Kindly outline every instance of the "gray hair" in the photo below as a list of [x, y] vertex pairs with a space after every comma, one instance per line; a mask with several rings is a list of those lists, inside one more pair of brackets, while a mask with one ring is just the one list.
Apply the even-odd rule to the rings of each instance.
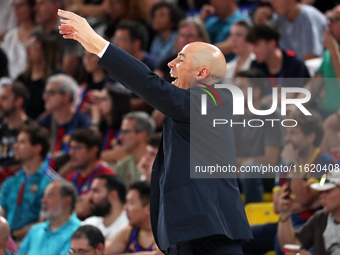
[[150, 117], [150, 115], [145, 112], [140, 111], [136, 111], [134, 112], [130, 112], [123, 116], [123, 119], [132, 119], [136, 120], [136, 124], [135, 129], [136, 132], [146, 131], [148, 135], [153, 134], [155, 131], [155, 124], [154, 120]]
[[58, 75], [53, 75], [48, 78], [47, 83], [52, 83], [59, 84], [60, 88], [60, 91], [64, 93], [69, 93], [71, 96], [71, 102], [73, 102], [75, 97], [78, 90], [78, 84], [71, 76], [64, 74], [56, 74]]
[[76, 205], [77, 199], [77, 191], [74, 185], [70, 182], [63, 179], [59, 179], [54, 182], [59, 182], [60, 184], [60, 193], [61, 197], [71, 197], [71, 214], [74, 210]]

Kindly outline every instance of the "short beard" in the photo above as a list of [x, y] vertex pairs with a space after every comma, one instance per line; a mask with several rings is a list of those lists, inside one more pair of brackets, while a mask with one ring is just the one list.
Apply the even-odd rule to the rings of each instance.
[[41, 210], [40, 217], [45, 219], [48, 220], [54, 219], [58, 217], [62, 214], [62, 209], [61, 205], [60, 205], [57, 211], [53, 212], [49, 212], [51, 211], [43, 212], [45, 211]]
[[96, 205], [92, 203], [93, 206], [92, 210], [92, 214], [95, 215], [93, 216], [104, 217], [110, 214], [111, 213], [111, 209], [112, 207], [110, 203], [109, 203], [107, 199], [104, 199], [100, 204]]

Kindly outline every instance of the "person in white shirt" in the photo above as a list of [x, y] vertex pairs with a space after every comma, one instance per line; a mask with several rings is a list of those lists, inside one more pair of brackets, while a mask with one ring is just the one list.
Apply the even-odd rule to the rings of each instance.
[[125, 205], [126, 189], [124, 184], [118, 177], [111, 175], [100, 175], [95, 178], [91, 184], [90, 192], [88, 194], [90, 202], [92, 213], [94, 216], [90, 217], [83, 221], [83, 224], [87, 224], [95, 226], [100, 229], [106, 240], [113, 238], [122, 228], [126, 227], [129, 223], [126, 213], [123, 209], [124, 203]]
[[230, 78], [228, 79], [234, 78], [237, 73], [241, 71], [245, 71], [250, 69], [251, 64], [255, 57], [254, 53], [252, 51], [252, 45], [246, 39], [247, 36], [252, 28], [252, 22], [249, 20], [240, 20], [232, 25], [230, 33], [230, 39], [232, 51], [236, 56], [235, 59], [228, 63], [228, 65], [225, 78]]

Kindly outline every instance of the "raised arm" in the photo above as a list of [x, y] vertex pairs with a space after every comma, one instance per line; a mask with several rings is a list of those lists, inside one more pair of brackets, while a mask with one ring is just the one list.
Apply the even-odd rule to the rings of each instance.
[[166, 115], [180, 121], [188, 122], [190, 114], [190, 100], [189, 91], [174, 86], [162, 79], [148, 69], [146, 65], [136, 59], [129, 54], [108, 42], [95, 33], [85, 19], [71, 12], [59, 10], [57, 14], [63, 18], [61, 20], [62, 24], [59, 28], [61, 33], [65, 39], [73, 39], [81, 43], [86, 50], [97, 55], [101, 52], [102, 54], [99, 64], [109, 72], [110, 76], [128, 88], [151, 105]]

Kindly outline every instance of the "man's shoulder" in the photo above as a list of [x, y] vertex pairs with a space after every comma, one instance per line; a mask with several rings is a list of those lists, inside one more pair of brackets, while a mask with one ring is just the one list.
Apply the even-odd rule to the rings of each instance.
[[15, 184], [19, 182], [22, 182], [24, 179], [24, 173], [23, 169], [20, 169], [19, 171], [14, 174], [14, 175], [9, 177], [4, 180], [2, 187], [12, 188], [13, 186], [13, 184]]
[[327, 152], [321, 152], [318, 156], [316, 160], [317, 163], [322, 165], [325, 164], [335, 164], [335, 159], [333, 155], [331, 153]]

